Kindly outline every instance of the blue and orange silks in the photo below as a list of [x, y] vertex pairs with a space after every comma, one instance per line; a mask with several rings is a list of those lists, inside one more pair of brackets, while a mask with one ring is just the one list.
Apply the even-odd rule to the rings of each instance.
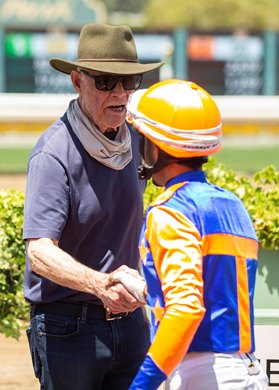
[[250, 217], [239, 199], [233, 193], [209, 184], [203, 172], [196, 171], [181, 174], [168, 182], [165, 192], [158, 197], [147, 210], [140, 241], [140, 252], [148, 288], [147, 302], [151, 309], [151, 347], [130, 389], [145, 390], [157, 389], [183, 358], [187, 352], [205, 352], [209, 351], [222, 353], [243, 352], [254, 352], [254, 335], [253, 299], [257, 266], [258, 241]]

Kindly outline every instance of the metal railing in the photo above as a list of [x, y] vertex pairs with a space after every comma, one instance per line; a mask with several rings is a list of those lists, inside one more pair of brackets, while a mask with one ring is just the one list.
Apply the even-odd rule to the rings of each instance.
[[[0, 125], [5, 124], [21, 124], [26, 123], [30, 124], [47, 123], [51, 123], [62, 115], [65, 111], [70, 100], [75, 98], [77, 95], [67, 94], [26, 94], [0, 93]], [[215, 100], [220, 110], [222, 118], [224, 124], [229, 123], [233, 124], [246, 123], [261, 123], [279, 125], [279, 96], [214, 96]]]

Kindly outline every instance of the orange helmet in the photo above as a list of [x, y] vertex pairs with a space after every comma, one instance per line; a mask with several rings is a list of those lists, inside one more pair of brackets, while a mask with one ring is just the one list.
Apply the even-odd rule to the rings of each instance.
[[155, 84], [146, 90], [140, 90], [135, 92], [132, 96], [128, 105], [128, 111], [127, 120], [141, 133], [166, 153], [177, 158], [189, 158], [203, 156], [207, 156], [216, 152], [221, 148], [222, 128], [221, 116], [218, 107], [209, 93], [193, 82], [172, 79], [160, 82]]

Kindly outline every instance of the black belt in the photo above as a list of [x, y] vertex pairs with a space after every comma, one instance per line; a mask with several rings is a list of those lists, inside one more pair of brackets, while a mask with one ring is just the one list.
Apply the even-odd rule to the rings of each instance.
[[88, 304], [84, 303], [60, 302], [53, 302], [55, 303], [41, 304], [31, 304], [31, 313], [35, 314], [39, 312], [57, 314], [67, 315], [75, 317], [83, 318], [98, 319], [103, 319], [108, 321], [112, 320], [121, 319], [125, 317], [129, 316], [130, 312], [120, 313], [114, 314], [107, 310], [103, 307], [99, 305]]

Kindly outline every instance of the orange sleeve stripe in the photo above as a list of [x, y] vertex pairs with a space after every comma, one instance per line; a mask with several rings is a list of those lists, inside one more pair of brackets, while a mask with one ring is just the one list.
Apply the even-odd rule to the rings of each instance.
[[[191, 221], [190, 221], [182, 214], [174, 210], [164, 206], [157, 206], [148, 215], [146, 228], [146, 237], [150, 245], [154, 263], [156, 270], [161, 281], [162, 281], [164, 271], [169, 263], [174, 267], [177, 264], [179, 259], [183, 259], [183, 262], [188, 261], [201, 264], [202, 259], [201, 250], [201, 239], [198, 231]], [[175, 254], [175, 261], [171, 258]]]
[[234, 256], [241, 256], [246, 258], [257, 259], [258, 249], [258, 244], [256, 240], [248, 238], [231, 235], [231, 234], [218, 233], [216, 234], [211, 234], [207, 235], [202, 238], [202, 246], [203, 256], [214, 254], [224, 254]]
[[204, 313], [204, 309], [200, 307], [195, 310], [196, 311], [188, 312], [180, 311], [176, 309], [170, 310], [163, 317], [155, 337], [154, 341], [149, 350], [148, 353], [159, 368], [168, 376], [181, 361], [187, 352], [188, 348], [203, 317]]
[[195, 226], [181, 213], [164, 205], [160, 205], [151, 210], [147, 218], [146, 233], [158, 277], [161, 282], [165, 303], [165, 307], [161, 307], [158, 300], [152, 309], [156, 321], [161, 321], [150, 349], [149, 354], [155, 363], [165, 374], [169, 375], [185, 354], [204, 315], [202, 268], [201, 237]]
[[249, 296], [248, 281], [247, 269], [246, 264], [246, 259], [240, 256], [236, 256], [236, 267], [237, 271], [236, 273], [237, 277], [238, 293], [238, 302], [239, 322], [239, 326], [240, 332], [239, 336], [240, 344], [239, 348], [240, 352], [245, 352], [250, 351], [251, 347], [251, 335], [250, 310]]

